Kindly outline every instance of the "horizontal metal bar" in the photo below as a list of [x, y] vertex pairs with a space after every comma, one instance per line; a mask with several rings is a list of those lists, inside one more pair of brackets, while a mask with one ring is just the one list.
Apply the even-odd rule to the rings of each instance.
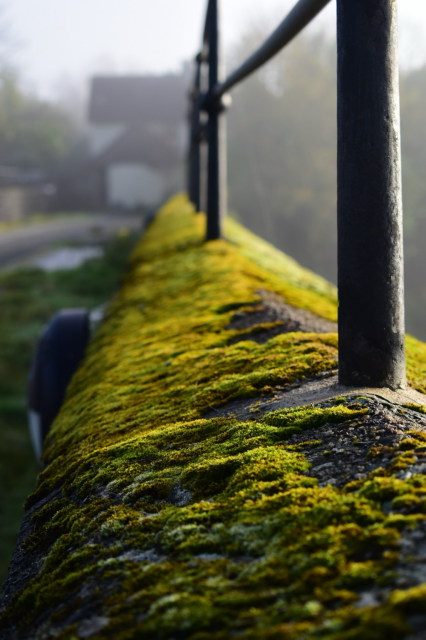
[[272, 58], [281, 50], [297, 35], [329, 4], [330, 0], [299, 0], [299, 1], [279, 26], [257, 51], [222, 83], [215, 88], [214, 95], [216, 99], [222, 96], [233, 87], [258, 69]]

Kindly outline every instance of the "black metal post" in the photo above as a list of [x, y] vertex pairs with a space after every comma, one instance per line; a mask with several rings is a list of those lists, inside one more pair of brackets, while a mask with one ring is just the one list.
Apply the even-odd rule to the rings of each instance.
[[[225, 214], [226, 204], [226, 127], [224, 115], [221, 111], [221, 100], [209, 102], [208, 109], [209, 114], [207, 131], [208, 153], [207, 208], [207, 240], [212, 240], [220, 238], [222, 234], [222, 220]], [[207, 29], [208, 41], [209, 87], [208, 95], [213, 96], [214, 90], [218, 83], [223, 79], [220, 56], [219, 4], [219, 0], [210, 0]]]
[[190, 122], [189, 159], [188, 162], [188, 192], [190, 201], [194, 204], [196, 211], [200, 211], [200, 153], [201, 137], [200, 104], [201, 70], [202, 56], [200, 53], [195, 60], [197, 65], [194, 86], [190, 95], [190, 114], [189, 118]]
[[406, 385], [404, 320], [402, 216], [397, 36], [397, 0], [337, 0], [338, 78], [338, 257], [339, 315], [339, 376], [341, 384], [401, 388]]
[[194, 203], [194, 195], [193, 191], [194, 179], [194, 96], [192, 90], [189, 95], [189, 99], [190, 105], [188, 116], [189, 132], [189, 145], [187, 163], [187, 189], [189, 200]]
[[201, 110], [200, 125], [200, 201], [199, 210], [202, 211], [207, 212], [207, 199], [208, 167], [208, 157], [207, 134], [207, 113]]
[[192, 186], [193, 190], [193, 202], [198, 213], [201, 209], [201, 133], [200, 110], [201, 88], [201, 76], [202, 54], [197, 55], [197, 67], [195, 85], [194, 110], [194, 138], [195, 136], [193, 155], [193, 182]]

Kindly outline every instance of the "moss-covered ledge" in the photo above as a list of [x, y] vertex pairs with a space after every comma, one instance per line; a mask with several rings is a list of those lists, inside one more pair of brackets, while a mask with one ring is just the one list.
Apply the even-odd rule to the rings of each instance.
[[[169, 640], [326, 638], [331, 640], [419, 638], [426, 625], [426, 463], [426, 417], [421, 405], [353, 394], [297, 408], [260, 411], [259, 404], [304, 383], [330, 376], [337, 366], [337, 335], [325, 332], [338, 313], [335, 288], [229, 220], [226, 228], [227, 240], [203, 244], [204, 220], [181, 195], [164, 206], [133, 254], [128, 274], [69, 389], [67, 399], [47, 442], [45, 461], [36, 492], [29, 497], [21, 535], [1, 602], [1, 639], [94, 638]], [[409, 383], [420, 392], [425, 391], [426, 345], [408, 338]], [[248, 420], [220, 414], [220, 408], [240, 401], [252, 406]], [[285, 324], [277, 316], [284, 304], [302, 309]], [[318, 332], [303, 330], [303, 318], [318, 320]], [[247, 326], [247, 319], [263, 315], [264, 321]]]

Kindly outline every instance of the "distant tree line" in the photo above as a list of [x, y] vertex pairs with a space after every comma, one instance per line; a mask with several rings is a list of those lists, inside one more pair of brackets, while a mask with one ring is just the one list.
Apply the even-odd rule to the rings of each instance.
[[30, 90], [26, 89], [18, 74], [7, 66], [0, 70], [0, 166], [38, 174], [41, 181], [55, 184], [58, 190], [55, 200], [58, 207], [81, 208], [87, 206], [87, 195], [90, 188], [84, 182], [84, 166], [87, 161], [87, 142], [84, 133], [69, 113], [59, 105], [39, 98]]
[[0, 87], [0, 164], [14, 166], [24, 169], [37, 167], [49, 170], [68, 155], [76, 134], [69, 118], [64, 112], [57, 107], [44, 101], [38, 99], [21, 87], [16, 76], [10, 72], [6, 72], [2, 75]]
[[[300, 36], [286, 52], [280, 55], [262, 71], [238, 88], [233, 95], [233, 106], [229, 113], [229, 197], [231, 209], [244, 224], [298, 260], [302, 264], [336, 283], [336, 152], [337, 142], [336, 119], [336, 43], [322, 34]], [[401, 101], [406, 283], [407, 330], [426, 341], [426, 253], [424, 246], [426, 227], [426, 66], [415, 71], [401, 71]], [[245, 58], [266, 34], [255, 29], [243, 38], [234, 55], [236, 61]]]

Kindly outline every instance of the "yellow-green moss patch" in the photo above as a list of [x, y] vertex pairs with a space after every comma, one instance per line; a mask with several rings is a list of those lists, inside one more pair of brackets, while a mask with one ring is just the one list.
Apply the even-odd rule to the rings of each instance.
[[[334, 425], [358, 424], [368, 413], [368, 401], [353, 403], [341, 396], [331, 404], [273, 411], [260, 418], [254, 404], [250, 421], [211, 416], [218, 407], [232, 400], [269, 395], [274, 387], [309, 378], [337, 367], [337, 336], [333, 334], [292, 333], [280, 335], [261, 345], [250, 340], [230, 345], [228, 327], [236, 310], [260, 301], [259, 290], [275, 292], [289, 302], [333, 321], [337, 315], [336, 289], [229, 220], [226, 240], [203, 244], [204, 218], [194, 213], [184, 197], [176, 197], [163, 208], [134, 253], [123, 287], [111, 304], [107, 318], [91, 344], [85, 363], [71, 384], [65, 404], [48, 438], [44, 468], [36, 492], [28, 499], [28, 531], [20, 553], [38, 568], [3, 612], [2, 625], [18, 638], [31, 632], [37, 640], [47, 634], [65, 640], [86, 637], [84, 624], [92, 622], [95, 638], [164, 640], [289, 639], [319, 637], [331, 640], [401, 640], [410, 630], [410, 617], [422, 611], [426, 601], [423, 586], [403, 590], [396, 587], [401, 537], [425, 521], [426, 477], [417, 473], [403, 479], [395, 475], [415, 458], [425, 439], [423, 431], [413, 429], [393, 452], [393, 464], [345, 487], [319, 486], [301, 449], [317, 447], [316, 431]], [[423, 389], [426, 347], [411, 341], [408, 346], [412, 380]], [[303, 432], [303, 442], [292, 446], [290, 438]], [[371, 449], [370, 458], [381, 456], [384, 448]]]

